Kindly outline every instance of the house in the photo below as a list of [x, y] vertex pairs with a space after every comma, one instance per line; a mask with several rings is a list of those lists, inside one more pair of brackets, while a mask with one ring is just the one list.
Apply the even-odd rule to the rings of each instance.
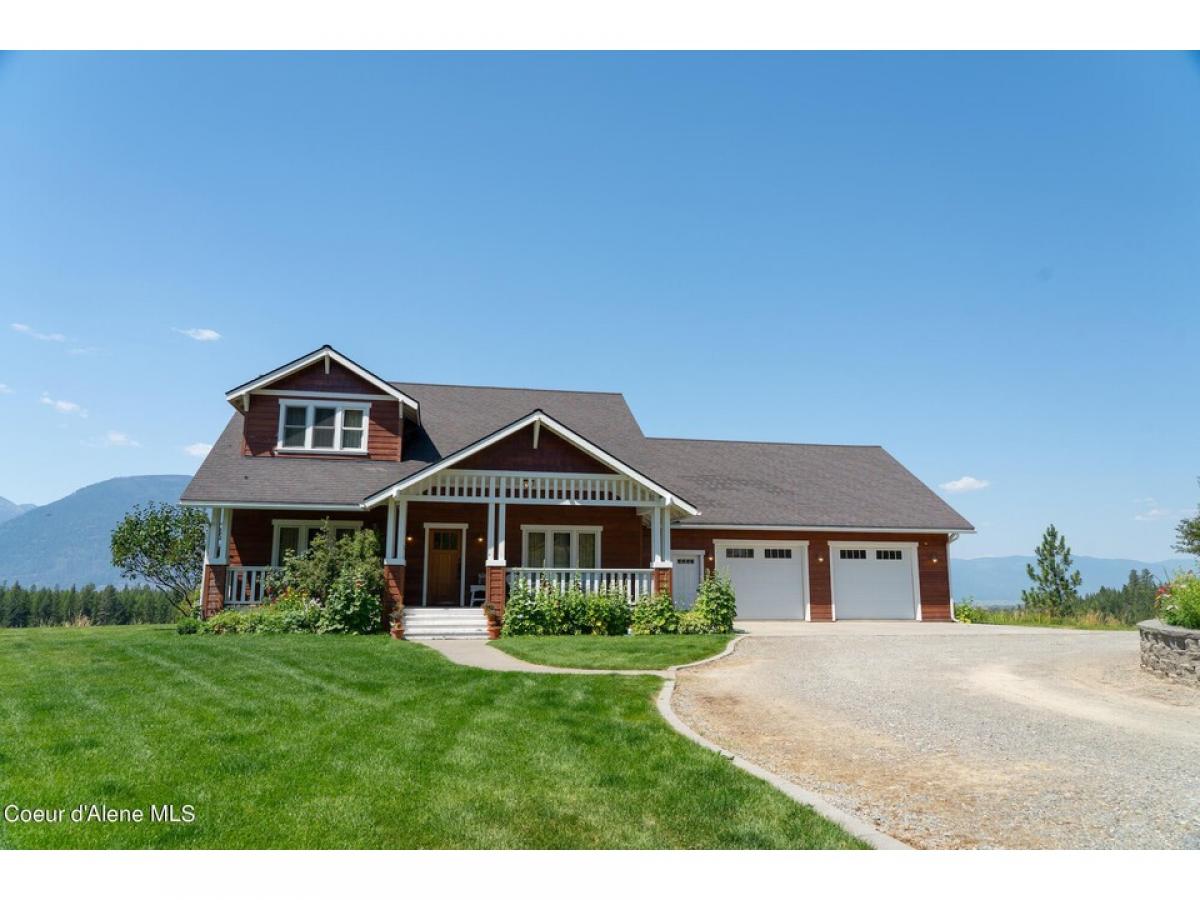
[[670, 590], [682, 606], [693, 601], [702, 573], [716, 569], [732, 576], [741, 618], [814, 620], [870, 618], [941, 620], [952, 618], [947, 544], [973, 527], [879, 446], [849, 446], [646, 438], [621, 394], [387, 382], [327, 345], [228, 391], [233, 415], [183, 495], [183, 503], [211, 509], [203, 583], [203, 614], [262, 601], [263, 577], [290, 552], [301, 552], [327, 519], [339, 534], [370, 527], [381, 536], [390, 607], [478, 606], [485, 597], [502, 610], [507, 588], [519, 578], [581, 583], [586, 590], [617, 587], [633, 598], [651, 591]]

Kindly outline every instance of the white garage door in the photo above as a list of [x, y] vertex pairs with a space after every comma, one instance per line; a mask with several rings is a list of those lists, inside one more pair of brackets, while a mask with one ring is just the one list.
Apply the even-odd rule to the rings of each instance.
[[805, 619], [806, 549], [804, 545], [779, 542], [740, 542], [717, 542], [714, 547], [717, 568], [730, 576], [736, 597], [738, 619]]
[[833, 601], [835, 619], [913, 619], [918, 616], [915, 589], [915, 547], [882, 544], [877, 546], [859, 545], [838, 547], [831, 544]]

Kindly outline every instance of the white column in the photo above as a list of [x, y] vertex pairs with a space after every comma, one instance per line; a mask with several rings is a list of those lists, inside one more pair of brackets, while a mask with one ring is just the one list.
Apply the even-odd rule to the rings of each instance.
[[653, 565], [658, 566], [662, 561], [662, 549], [661, 545], [662, 531], [661, 521], [662, 517], [662, 510], [660, 506], [656, 506], [652, 508], [651, 519], [651, 528], [652, 550]]
[[396, 516], [396, 505], [395, 498], [390, 498], [387, 505], [386, 522], [386, 533], [384, 553], [385, 562], [390, 564], [394, 562], [396, 551], [396, 538], [395, 534]]
[[218, 524], [217, 519], [220, 509], [219, 507], [210, 507], [208, 525], [206, 536], [205, 555], [204, 564], [215, 564], [217, 561], [217, 546]]
[[408, 500], [400, 497], [396, 502], [396, 550], [393, 565], [405, 565], [407, 525], [407, 512]]
[[663, 562], [665, 566], [672, 566], [671, 547], [671, 525], [670, 512], [668, 508], [664, 508], [662, 517], [663, 523], [663, 529], [661, 543]]
[[497, 539], [497, 562], [506, 566], [506, 503], [502, 502], [498, 504]]
[[496, 560], [495, 527], [496, 509], [496, 505], [490, 502], [487, 505], [487, 524], [486, 528], [487, 532], [486, 538], [487, 548], [487, 563], [490, 564]]
[[227, 564], [229, 559], [229, 546], [232, 516], [232, 509], [227, 507], [222, 509], [222, 526], [220, 536], [220, 551], [219, 549], [220, 561], [223, 564]]

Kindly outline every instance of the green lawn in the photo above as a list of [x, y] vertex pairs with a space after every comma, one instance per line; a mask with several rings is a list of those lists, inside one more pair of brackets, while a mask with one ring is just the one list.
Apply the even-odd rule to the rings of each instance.
[[455, 666], [430, 649], [381, 637], [290, 636], [180, 636], [163, 626], [0, 631], [0, 805], [71, 809], [84, 802], [147, 810], [151, 804], [194, 804], [197, 818], [193, 824], [9, 824], [0, 817], [0, 847], [113, 848], [191, 847], [234, 848], [474, 847], [791, 848], [859, 846], [841, 829], [670, 730], [652, 706], [660, 679], [494, 673]]
[[661, 669], [703, 659], [720, 653], [734, 635], [627, 635], [613, 637], [587, 636], [511, 637], [493, 641], [492, 645], [503, 651], [528, 662], [571, 668], [598, 669]]

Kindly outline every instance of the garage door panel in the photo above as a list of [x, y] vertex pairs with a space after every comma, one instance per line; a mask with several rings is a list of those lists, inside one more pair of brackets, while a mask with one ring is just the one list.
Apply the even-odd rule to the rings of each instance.
[[882, 544], [877, 546], [858, 546], [831, 550], [832, 562], [832, 580], [836, 619], [914, 619], [916, 614], [913, 571], [916, 548]]
[[803, 619], [805, 615], [805, 588], [806, 570], [804, 549], [794, 546], [785, 547], [766, 543], [747, 543], [717, 548], [717, 568], [729, 576], [733, 585], [737, 602], [737, 617], [743, 619]]

